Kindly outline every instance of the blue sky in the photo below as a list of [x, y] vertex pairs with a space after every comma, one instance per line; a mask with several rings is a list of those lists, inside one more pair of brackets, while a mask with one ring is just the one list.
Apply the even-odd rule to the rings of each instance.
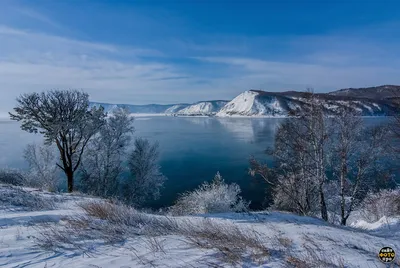
[[209, 99], [230, 99], [246, 89], [261, 89], [269, 91], [302, 90], [312, 86], [319, 93], [346, 87], [359, 87], [386, 84], [400, 84], [400, 2], [379, 0], [293, 1], [212, 1], [202, 0], [172, 1], [64, 0], [53, 1], [0, 0], [0, 112], [11, 108], [17, 95], [24, 92], [40, 91], [55, 88], [76, 88], [88, 91], [94, 101], [136, 104], [190, 102]]

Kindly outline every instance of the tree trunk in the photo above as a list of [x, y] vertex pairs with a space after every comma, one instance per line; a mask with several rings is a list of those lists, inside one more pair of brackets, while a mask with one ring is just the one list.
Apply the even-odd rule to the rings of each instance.
[[347, 221], [347, 217], [342, 217], [341, 221], [341, 225], [345, 226]]
[[340, 188], [341, 206], [341, 225], [345, 225], [346, 224], [345, 211], [345, 202], [346, 204], [345, 197], [345, 182], [347, 174], [347, 165], [346, 163], [347, 161], [345, 152], [342, 152], [341, 159], [341, 169], [340, 180], [340, 184], [341, 190]]
[[72, 168], [68, 168], [65, 172], [67, 177], [67, 185], [68, 193], [74, 192], [73, 191], [73, 173]]
[[326, 204], [324, 196], [323, 188], [323, 184], [320, 184], [320, 190], [319, 188], [320, 194], [320, 202], [321, 216], [323, 220], [328, 221], [328, 216]]

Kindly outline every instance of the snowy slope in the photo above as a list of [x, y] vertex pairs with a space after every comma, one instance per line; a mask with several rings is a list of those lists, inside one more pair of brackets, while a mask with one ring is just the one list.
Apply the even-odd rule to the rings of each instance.
[[288, 111], [299, 107], [296, 100], [291, 100], [281, 96], [272, 94], [270, 95], [265, 94], [261, 94], [257, 91], [250, 90], [240, 94], [222, 108], [216, 115], [221, 117], [238, 115], [236, 116], [283, 116], [287, 115]]
[[[200, 248], [187, 244], [186, 238], [180, 235], [159, 235], [154, 238], [133, 235], [121, 242], [111, 244], [99, 239], [83, 241], [80, 248], [70, 247], [54, 251], [36, 246], [38, 239], [51, 231], [44, 231], [52, 226], [65, 226], [67, 217], [78, 217], [85, 212], [76, 204], [83, 201], [92, 201], [97, 199], [83, 196], [66, 194], [62, 195], [38, 192], [38, 194], [54, 201], [55, 207], [51, 210], [26, 210], [22, 207], [0, 206], [0, 267], [105, 267], [109, 268], [132, 267], [211, 267], [233, 267], [221, 261], [221, 255], [212, 247]], [[381, 247], [390, 246], [396, 250], [400, 249], [400, 226], [394, 222], [386, 221], [368, 225], [357, 223], [362, 229], [334, 226], [315, 218], [296, 216], [288, 213], [274, 212], [243, 213], [232, 213], [185, 217], [169, 217], [169, 221], [175, 221], [179, 224], [187, 222], [194, 226], [206, 223], [220, 226], [226, 230], [236, 227], [246, 233], [258, 233], [261, 243], [270, 249], [269, 257], [259, 263], [252, 262], [249, 258], [241, 267], [296, 267], [287, 264], [303, 259], [320, 265], [316, 266], [309, 265], [300, 267], [333, 267], [326, 264], [331, 262], [345, 265], [340, 267], [356, 268], [385, 267], [376, 257]], [[99, 220], [98, 225], [104, 224], [104, 220]], [[155, 218], [161, 216], [143, 214]], [[384, 222], [391, 222], [391, 226], [386, 226]], [[0, 193], [4, 190], [0, 186]]]
[[188, 106], [180, 110], [176, 111], [177, 116], [178, 115], [213, 115], [217, 113], [223, 107], [229, 102], [227, 101], [203, 101]]
[[259, 113], [259, 112], [256, 108], [255, 101], [257, 95], [259, 95], [255, 92], [251, 91], [245, 91], [236, 97], [231, 101], [224, 106], [217, 114], [217, 116], [225, 116], [234, 114], [245, 115], [251, 115]]
[[174, 114], [183, 109], [189, 106], [189, 104], [176, 104], [169, 108], [163, 113], [168, 114]]

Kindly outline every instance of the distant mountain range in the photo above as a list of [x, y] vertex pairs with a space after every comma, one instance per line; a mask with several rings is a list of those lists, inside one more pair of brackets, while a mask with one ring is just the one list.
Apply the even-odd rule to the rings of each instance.
[[[118, 104], [98, 103], [92, 102], [91, 106], [103, 106], [107, 112], [124, 107], [128, 109], [132, 114], [160, 114], [180, 116], [216, 116], [221, 117], [244, 116], [286, 116], [290, 113], [302, 110], [307, 104], [306, 93], [294, 91], [278, 92], [269, 92], [257, 90], [249, 90], [240, 94], [231, 101], [222, 100], [202, 101], [191, 104], [178, 104], [162, 105], [158, 104], [140, 105]], [[342, 107], [347, 107], [359, 113], [364, 116], [384, 116], [399, 112], [400, 96], [400, 86], [388, 85], [365, 88], [349, 88], [327, 93], [319, 93], [315, 95], [324, 102], [324, 106], [326, 114], [333, 114], [338, 109]]]

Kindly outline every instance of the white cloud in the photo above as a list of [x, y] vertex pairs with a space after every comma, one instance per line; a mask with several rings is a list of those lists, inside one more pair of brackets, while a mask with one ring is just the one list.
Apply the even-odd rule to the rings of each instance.
[[11, 109], [15, 97], [24, 92], [40, 91], [55, 88], [76, 88], [83, 89], [89, 92], [92, 99], [100, 101], [135, 103], [160, 102], [178, 102], [184, 99], [194, 101], [198, 98], [207, 97], [200, 85], [195, 85], [195, 78], [179, 70], [172, 64], [154, 61], [142, 60], [141, 57], [148, 56], [164, 56], [161, 52], [149, 49], [127, 47], [87, 42], [39, 33], [24, 31], [3, 26], [0, 29], [0, 39], [5, 40], [0, 45], [0, 93], [2, 97], [0, 101], [0, 111]]
[[204, 61], [227, 65], [235, 68], [235, 72], [237, 76], [248, 81], [257, 81], [265, 85], [267, 91], [269, 85], [280, 85], [297, 89], [298, 90], [303, 90], [307, 87], [314, 87], [317, 91], [326, 90], [331, 90], [346, 87], [358, 87], [382, 84], [396, 84], [400, 83], [399, 68], [392, 66], [341, 66], [317, 63], [313, 64], [290, 62], [279, 62], [262, 60], [247, 58], [219, 57], [197, 58]]
[[[253, 88], [275, 91], [287, 89], [303, 90], [311, 86], [317, 91], [327, 91], [347, 87], [357, 87], [384, 84], [400, 84], [400, 65], [395, 60], [398, 55], [396, 44], [376, 39], [346, 35], [237, 38], [243, 41], [237, 45], [228, 38], [221, 37], [221, 42], [217, 37], [211, 41], [198, 42], [173, 40], [170, 46], [160, 45], [157, 50], [146, 47], [131, 47], [80, 40], [0, 25], [0, 112], [9, 111], [18, 95], [25, 92], [48, 90], [54, 88], [78, 88], [88, 91], [92, 99], [98, 101], [120, 103], [162, 103], [191, 102], [208, 99], [228, 99], [245, 90]], [[278, 47], [282, 50], [275, 54], [267, 53], [275, 50], [269, 47]], [[170, 50], [177, 44], [176, 51]]]

